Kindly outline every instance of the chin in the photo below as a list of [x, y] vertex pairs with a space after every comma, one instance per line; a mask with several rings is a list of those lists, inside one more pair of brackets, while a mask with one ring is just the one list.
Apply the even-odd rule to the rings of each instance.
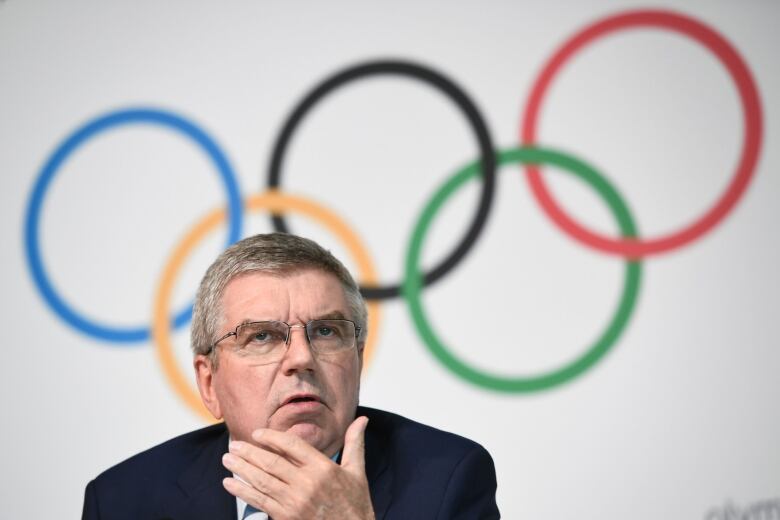
[[328, 441], [325, 432], [319, 425], [308, 422], [301, 422], [293, 425], [287, 429], [288, 432], [293, 434], [305, 441], [312, 446], [321, 451], [327, 448]]

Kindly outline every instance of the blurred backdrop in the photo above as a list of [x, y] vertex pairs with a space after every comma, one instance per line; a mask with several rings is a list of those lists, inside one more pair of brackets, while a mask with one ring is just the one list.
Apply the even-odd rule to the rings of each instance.
[[[0, 230], [2, 241], [3, 422], [0, 479], [2, 518], [79, 518], [84, 485], [102, 470], [141, 450], [208, 423], [195, 395], [188, 343], [189, 307], [201, 273], [229, 241], [280, 226], [319, 241], [345, 260], [373, 300], [369, 359], [362, 380], [361, 401], [473, 438], [487, 447], [497, 463], [499, 505], [506, 519], [780, 519], [780, 377], [780, 274], [778, 141], [780, 74], [777, 2], [677, 1], [497, 2], [150, 2], [2, 0], [0, 4]], [[208, 214], [221, 210], [210, 230], [197, 227]], [[273, 208], [288, 210], [275, 225], [268, 215]]]

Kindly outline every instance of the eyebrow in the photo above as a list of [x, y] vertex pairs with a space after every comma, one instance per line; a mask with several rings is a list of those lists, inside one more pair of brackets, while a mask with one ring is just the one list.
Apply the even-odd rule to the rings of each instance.
[[333, 311], [329, 313], [327, 313], [316, 318], [314, 319], [347, 319], [345, 315], [341, 312], [339, 311]]
[[[306, 321], [318, 320], [337, 319], [349, 320], [343, 312], [336, 310], [334, 310], [321, 315], [319, 315]], [[246, 318], [238, 325], [245, 325], [250, 323], [266, 321], [284, 321], [277, 319], [260, 319]]]

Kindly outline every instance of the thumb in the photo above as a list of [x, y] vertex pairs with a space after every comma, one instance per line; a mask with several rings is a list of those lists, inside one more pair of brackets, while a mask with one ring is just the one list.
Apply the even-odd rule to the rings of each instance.
[[356, 475], [365, 477], [365, 432], [368, 422], [368, 417], [362, 416], [354, 420], [348, 428], [345, 435], [344, 451], [341, 460], [341, 467]]

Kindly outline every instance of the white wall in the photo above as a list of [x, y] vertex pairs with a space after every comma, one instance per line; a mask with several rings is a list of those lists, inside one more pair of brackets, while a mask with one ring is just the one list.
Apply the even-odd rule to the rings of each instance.
[[[34, 281], [26, 251], [25, 221], [36, 181], [54, 150], [82, 124], [114, 111], [146, 106], [180, 115], [208, 133], [231, 162], [242, 197], [263, 192], [274, 140], [289, 112], [307, 91], [329, 74], [362, 61], [393, 58], [421, 63], [450, 77], [475, 100], [499, 150], [516, 146], [528, 96], [539, 72], [556, 49], [588, 23], [644, 5], [631, 1], [551, 2], [133, 2], [1, 0], [0, 7], [0, 231], [3, 241], [0, 307], [5, 350], [0, 390], [4, 414], [0, 460], [0, 518], [44, 518], [46, 508], [30, 505], [41, 497], [64, 518], [79, 517], [84, 485], [102, 470], [147, 447], [205, 424], [173, 390], [151, 340], [122, 344], [89, 336], [56, 314]], [[485, 444], [497, 462], [499, 506], [507, 519], [756, 519], [761, 502], [780, 500], [780, 417], [777, 412], [780, 323], [778, 138], [780, 77], [777, 2], [661, 2], [653, 5], [703, 22], [728, 41], [746, 62], [759, 93], [764, 131], [754, 176], [736, 205], [709, 233], [676, 249], [644, 258], [638, 299], [625, 329], [606, 356], [579, 376], [535, 392], [498, 392], [468, 382], [433, 357], [415, 328], [407, 304], [398, 298], [382, 302], [374, 355], [364, 375], [362, 401], [465, 435]], [[621, 193], [644, 239], [676, 233], [708, 211], [732, 181], [745, 130], [735, 83], [711, 52], [677, 32], [636, 27], [596, 40], [574, 56], [556, 77], [540, 111], [539, 142], [592, 164]], [[82, 316], [109, 326], [150, 326], [162, 271], [179, 241], [205, 213], [226, 203], [223, 186], [207, 156], [186, 137], [159, 126], [129, 123], [98, 134], [74, 151], [48, 184], [39, 216], [39, 246], [44, 268], [58, 295]], [[432, 325], [457, 356], [481, 370], [508, 378], [530, 377], [556, 370], [586, 352], [610, 320], [623, 286], [624, 260], [573, 240], [549, 219], [530, 191], [522, 169], [501, 167], [489, 219], [470, 255], [422, 296]], [[383, 283], [402, 280], [407, 248], [421, 210], [437, 188], [479, 153], [471, 130], [449, 100], [420, 81], [386, 76], [351, 83], [325, 98], [303, 122], [285, 158], [283, 189], [333, 209], [359, 235]], [[577, 222], [614, 237], [619, 230], [603, 199], [578, 179], [549, 167], [543, 171], [556, 199]], [[451, 250], [474, 215], [481, 183], [473, 181], [439, 212], [424, 246], [423, 265], [429, 268]], [[175, 308], [189, 302], [199, 276], [225, 243], [225, 226], [202, 242], [176, 279]], [[343, 242], [314, 222], [295, 216], [290, 227], [322, 242], [356, 267]], [[178, 370], [190, 374], [185, 326], [174, 334]], [[243, 235], [272, 229], [265, 214], [244, 217]]]

